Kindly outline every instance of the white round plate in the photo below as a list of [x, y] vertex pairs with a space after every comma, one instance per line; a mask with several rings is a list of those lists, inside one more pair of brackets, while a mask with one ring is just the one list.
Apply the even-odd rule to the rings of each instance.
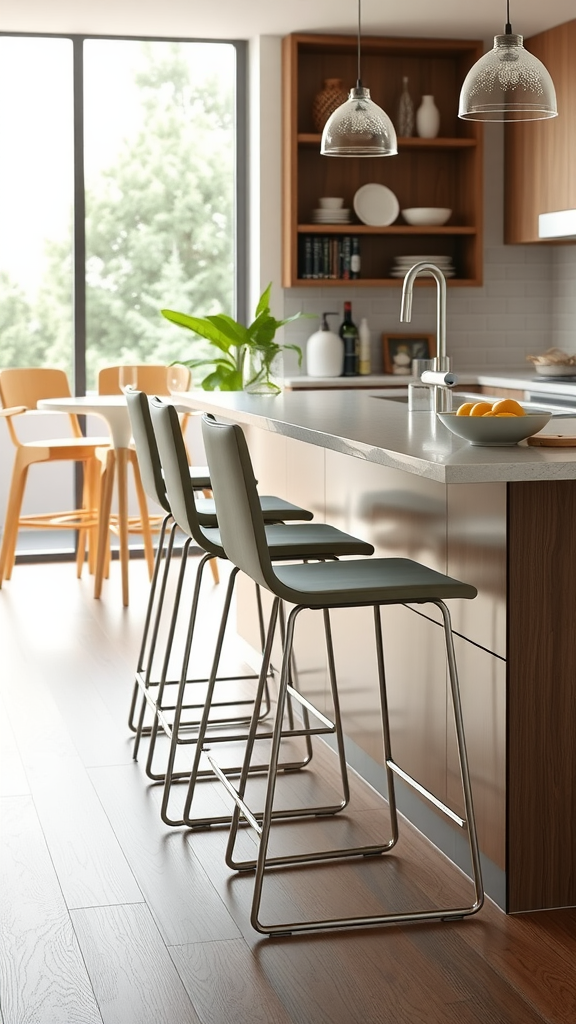
[[[394, 278], [401, 278], [405, 277], [409, 267], [405, 269], [395, 268], [392, 271], [390, 276]], [[445, 278], [453, 278], [456, 273], [454, 269], [444, 269], [443, 274]], [[420, 276], [433, 276], [428, 272], [424, 271]]]
[[536, 372], [541, 375], [551, 377], [576, 376], [576, 364], [551, 364], [547, 365], [543, 364], [534, 364]]
[[424, 257], [416, 256], [417, 257], [408, 256], [404, 257], [402, 256], [395, 257], [395, 262], [399, 265], [413, 265], [418, 262], [431, 262], [436, 264], [441, 267], [444, 266], [452, 265], [452, 257]]
[[385, 186], [374, 183], [363, 185], [355, 194], [353, 201], [354, 210], [360, 221], [368, 226], [390, 226], [398, 216], [400, 209], [399, 203], [394, 193]]
[[437, 413], [438, 417], [445, 426], [455, 434], [468, 441], [471, 445], [482, 446], [500, 446], [513, 445], [538, 432], [551, 420], [551, 413], [533, 414], [511, 418], [458, 416], [453, 413]]

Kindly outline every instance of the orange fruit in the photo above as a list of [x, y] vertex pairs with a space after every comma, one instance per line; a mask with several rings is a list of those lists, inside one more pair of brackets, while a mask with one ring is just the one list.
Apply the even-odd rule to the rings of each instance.
[[482, 413], [482, 417], [493, 417], [495, 416], [494, 412], [490, 409], [489, 411]]
[[507, 413], [517, 416], [525, 416], [525, 409], [516, 400], [508, 398], [509, 399], [502, 399], [494, 403], [493, 409], [495, 414]]
[[494, 413], [493, 415], [498, 418], [518, 418], [515, 413], [509, 412], [502, 412], [500, 413]]
[[472, 407], [470, 411], [469, 415], [475, 417], [482, 416], [486, 413], [492, 411], [492, 404], [487, 402], [476, 402]]
[[458, 409], [456, 415], [459, 416], [469, 416], [472, 408], [473, 408], [474, 403], [470, 402], [464, 402]]

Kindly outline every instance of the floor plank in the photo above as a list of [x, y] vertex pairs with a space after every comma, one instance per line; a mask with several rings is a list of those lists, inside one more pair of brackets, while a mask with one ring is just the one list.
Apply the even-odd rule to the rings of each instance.
[[263, 969], [255, 960], [247, 945], [241, 939], [233, 940], [191, 944], [183, 946], [171, 946], [170, 952], [189, 995], [203, 1024], [291, 1024], [292, 1020], [274, 990]]
[[5, 1024], [28, 1021], [46, 1024], [103, 1024], [70, 919], [31, 798], [27, 797], [6, 797], [1, 800], [2, 825], [1, 844], [2, 857], [1, 870], [2, 884], [0, 893], [2, 930], [0, 982], [0, 1000]]
[[4, 703], [0, 699], [0, 796], [28, 795], [30, 791], [25, 771], [12, 728], [11, 728]]
[[72, 920], [101, 1011], [103, 1024], [201, 1024], [192, 1005], [148, 908], [142, 905], [96, 908], [72, 911]]
[[137, 880], [168, 944], [180, 944], [204, 940], [236, 938], [239, 933], [225, 905], [209, 883], [205, 872], [186, 839], [186, 833], [165, 827], [160, 820], [157, 787], [147, 786], [140, 766], [134, 763], [128, 766], [92, 769], [91, 777]]
[[40, 820], [68, 907], [81, 907], [142, 900], [142, 896], [76, 750], [74, 742], [52, 697], [48, 685], [37, 671], [30, 676], [21, 674], [10, 687], [4, 686], [4, 700]]

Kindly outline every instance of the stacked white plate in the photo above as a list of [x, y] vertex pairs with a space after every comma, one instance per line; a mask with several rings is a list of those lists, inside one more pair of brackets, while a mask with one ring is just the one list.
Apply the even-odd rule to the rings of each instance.
[[312, 223], [341, 224], [350, 223], [351, 209], [328, 209], [320, 208], [313, 210], [312, 216]]
[[437, 266], [443, 273], [446, 278], [450, 278], [455, 276], [455, 271], [451, 257], [444, 255], [409, 255], [395, 257], [391, 273], [391, 277], [396, 278], [403, 278], [411, 267], [420, 262], [428, 262]]

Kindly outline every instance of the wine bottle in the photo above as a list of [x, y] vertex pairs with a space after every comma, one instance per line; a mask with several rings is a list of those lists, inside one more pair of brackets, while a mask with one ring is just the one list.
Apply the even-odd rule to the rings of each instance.
[[371, 335], [369, 326], [366, 318], [362, 318], [360, 323], [359, 336], [359, 375], [369, 375], [371, 372]]
[[343, 376], [353, 376], [358, 375], [359, 351], [359, 337], [358, 330], [352, 320], [352, 304], [348, 301], [344, 303], [344, 319], [339, 329], [339, 333], [344, 343], [344, 361]]

